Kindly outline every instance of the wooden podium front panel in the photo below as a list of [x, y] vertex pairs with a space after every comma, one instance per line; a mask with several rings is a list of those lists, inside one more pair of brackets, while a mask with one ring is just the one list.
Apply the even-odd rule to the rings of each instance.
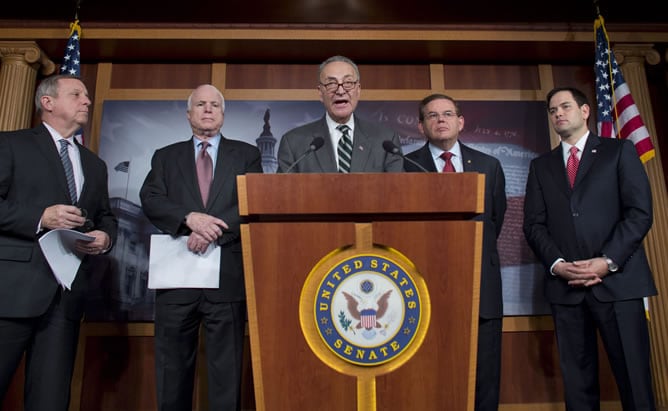
[[[250, 332], [257, 410], [356, 410], [357, 378], [338, 373], [320, 361], [310, 349], [302, 333], [299, 321], [299, 306], [301, 289], [309, 273], [321, 258], [340, 247], [355, 244], [355, 224], [328, 222], [274, 223], [253, 223], [242, 228], [247, 284]], [[430, 221], [426, 222], [379, 222], [371, 224], [373, 242], [396, 249], [413, 262], [426, 281], [431, 300], [431, 323], [422, 347], [406, 364], [389, 374], [377, 378], [377, 410], [473, 410], [473, 401], [478, 307], [480, 247], [482, 236], [482, 223], [463, 221]]]
[[377, 379], [377, 410], [438, 410], [460, 411], [473, 410], [474, 402], [480, 272], [480, 245], [482, 241], [482, 222], [460, 221], [431, 222], [381, 222], [372, 224], [374, 242], [392, 247], [403, 254], [416, 265], [417, 270], [425, 278], [431, 301], [431, 319], [429, 329], [422, 346], [408, 362], [393, 372]]
[[[354, 225], [349, 223], [254, 223], [249, 226], [243, 226], [242, 230], [248, 229], [249, 235], [243, 237], [247, 287], [249, 326], [257, 410], [304, 410], [335, 411], [356, 409], [356, 379], [336, 372], [321, 362], [310, 349], [302, 333], [299, 320], [299, 304], [301, 289], [310, 271], [320, 259], [341, 246], [355, 243]], [[252, 268], [248, 264], [249, 253], [252, 260]]]
[[405, 221], [408, 215], [437, 215], [449, 219], [465, 214], [469, 217], [484, 212], [484, 174], [468, 173], [370, 173], [278, 174], [249, 174], [238, 177], [240, 215], [271, 216], [287, 216], [297, 221], [307, 216], [336, 215], [342, 217], [353, 215], [357, 217], [364, 215], [375, 220], [383, 220], [382, 215], [401, 215]]

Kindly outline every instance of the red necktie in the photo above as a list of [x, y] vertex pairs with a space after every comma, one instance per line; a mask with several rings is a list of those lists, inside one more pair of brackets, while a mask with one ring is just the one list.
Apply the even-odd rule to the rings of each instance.
[[576, 177], [579, 164], [579, 160], [577, 156], [579, 149], [573, 145], [570, 149], [570, 154], [567, 161], [567, 166], [566, 166], [569, 183], [571, 188], [573, 188]]
[[213, 162], [207, 151], [207, 147], [211, 144], [207, 142], [200, 142], [201, 147], [197, 157], [196, 165], [199, 187], [203, 203], [206, 206], [209, 194], [210, 187], [213, 177]]
[[440, 157], [445, 161], [445, 165], [442, 171], [443, 172], [455, 172], [455, 169], [451, 160], [451, 159], [453, 155], [451, 152], [443, 152]]

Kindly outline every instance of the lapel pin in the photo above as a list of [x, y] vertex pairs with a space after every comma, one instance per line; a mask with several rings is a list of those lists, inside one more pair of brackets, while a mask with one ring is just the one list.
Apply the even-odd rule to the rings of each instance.
[[593, 153], [597, 153], [597, 149], [592, 149], [591, 152]]

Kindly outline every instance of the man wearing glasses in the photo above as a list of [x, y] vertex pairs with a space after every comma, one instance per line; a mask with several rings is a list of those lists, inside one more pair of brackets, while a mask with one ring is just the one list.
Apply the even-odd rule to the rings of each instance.
[[[318, 90], [320, 98], [326, 110], [326, 114], [320, 119], [288, 131], [281, 139], [278, 151], [279, 172], [314, 173], [340, 172], [344, 173], [355, 172], [402, 172], [403, 168], [401, 156], [386, 152], [383, 147], [383, 142], [390, 139], [396, 147], [400, 147], [399, 135], [392, 130], [360, 118], [353, 114], [359, 100], [361, 88], [359, 70], [354, 62], [344, 56], [334, 56], [329, 58], [320, 65]], [[301, 157], [310, 148], [317, 147], [309, 155]]]
[[[462, 144], [458, 141], [459, 133], [464, 129], [464, 118], [456, 101], [450, 97], [442, 94], [433, 94], [420, 101], [418, 130], [429, 140], [424, 146], [405, 156], [428, 171], [437, 172], [475, 172], [485, 174], [485, 201], [484, 214], [475, 219], [483, 222], [483, 241], [480, 292], [475, 407], [476, 411], [498, 410], [499, 400], [502, 324], [503, 310], [501, 277], [499, 256], [497, 248], [497, 238], [500, 234], [506, 209], [505, 177], [499, 161], [495, 158]], [[406, 161], [404, 165], [408, 172], [424, 172], [413, 163]]]

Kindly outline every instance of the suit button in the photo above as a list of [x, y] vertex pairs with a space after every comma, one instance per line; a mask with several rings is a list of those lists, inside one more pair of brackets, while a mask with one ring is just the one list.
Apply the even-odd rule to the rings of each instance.
[[572, 215], [574, 217], [579, 217], [579, 213], [575, 212], [573, 212]]

